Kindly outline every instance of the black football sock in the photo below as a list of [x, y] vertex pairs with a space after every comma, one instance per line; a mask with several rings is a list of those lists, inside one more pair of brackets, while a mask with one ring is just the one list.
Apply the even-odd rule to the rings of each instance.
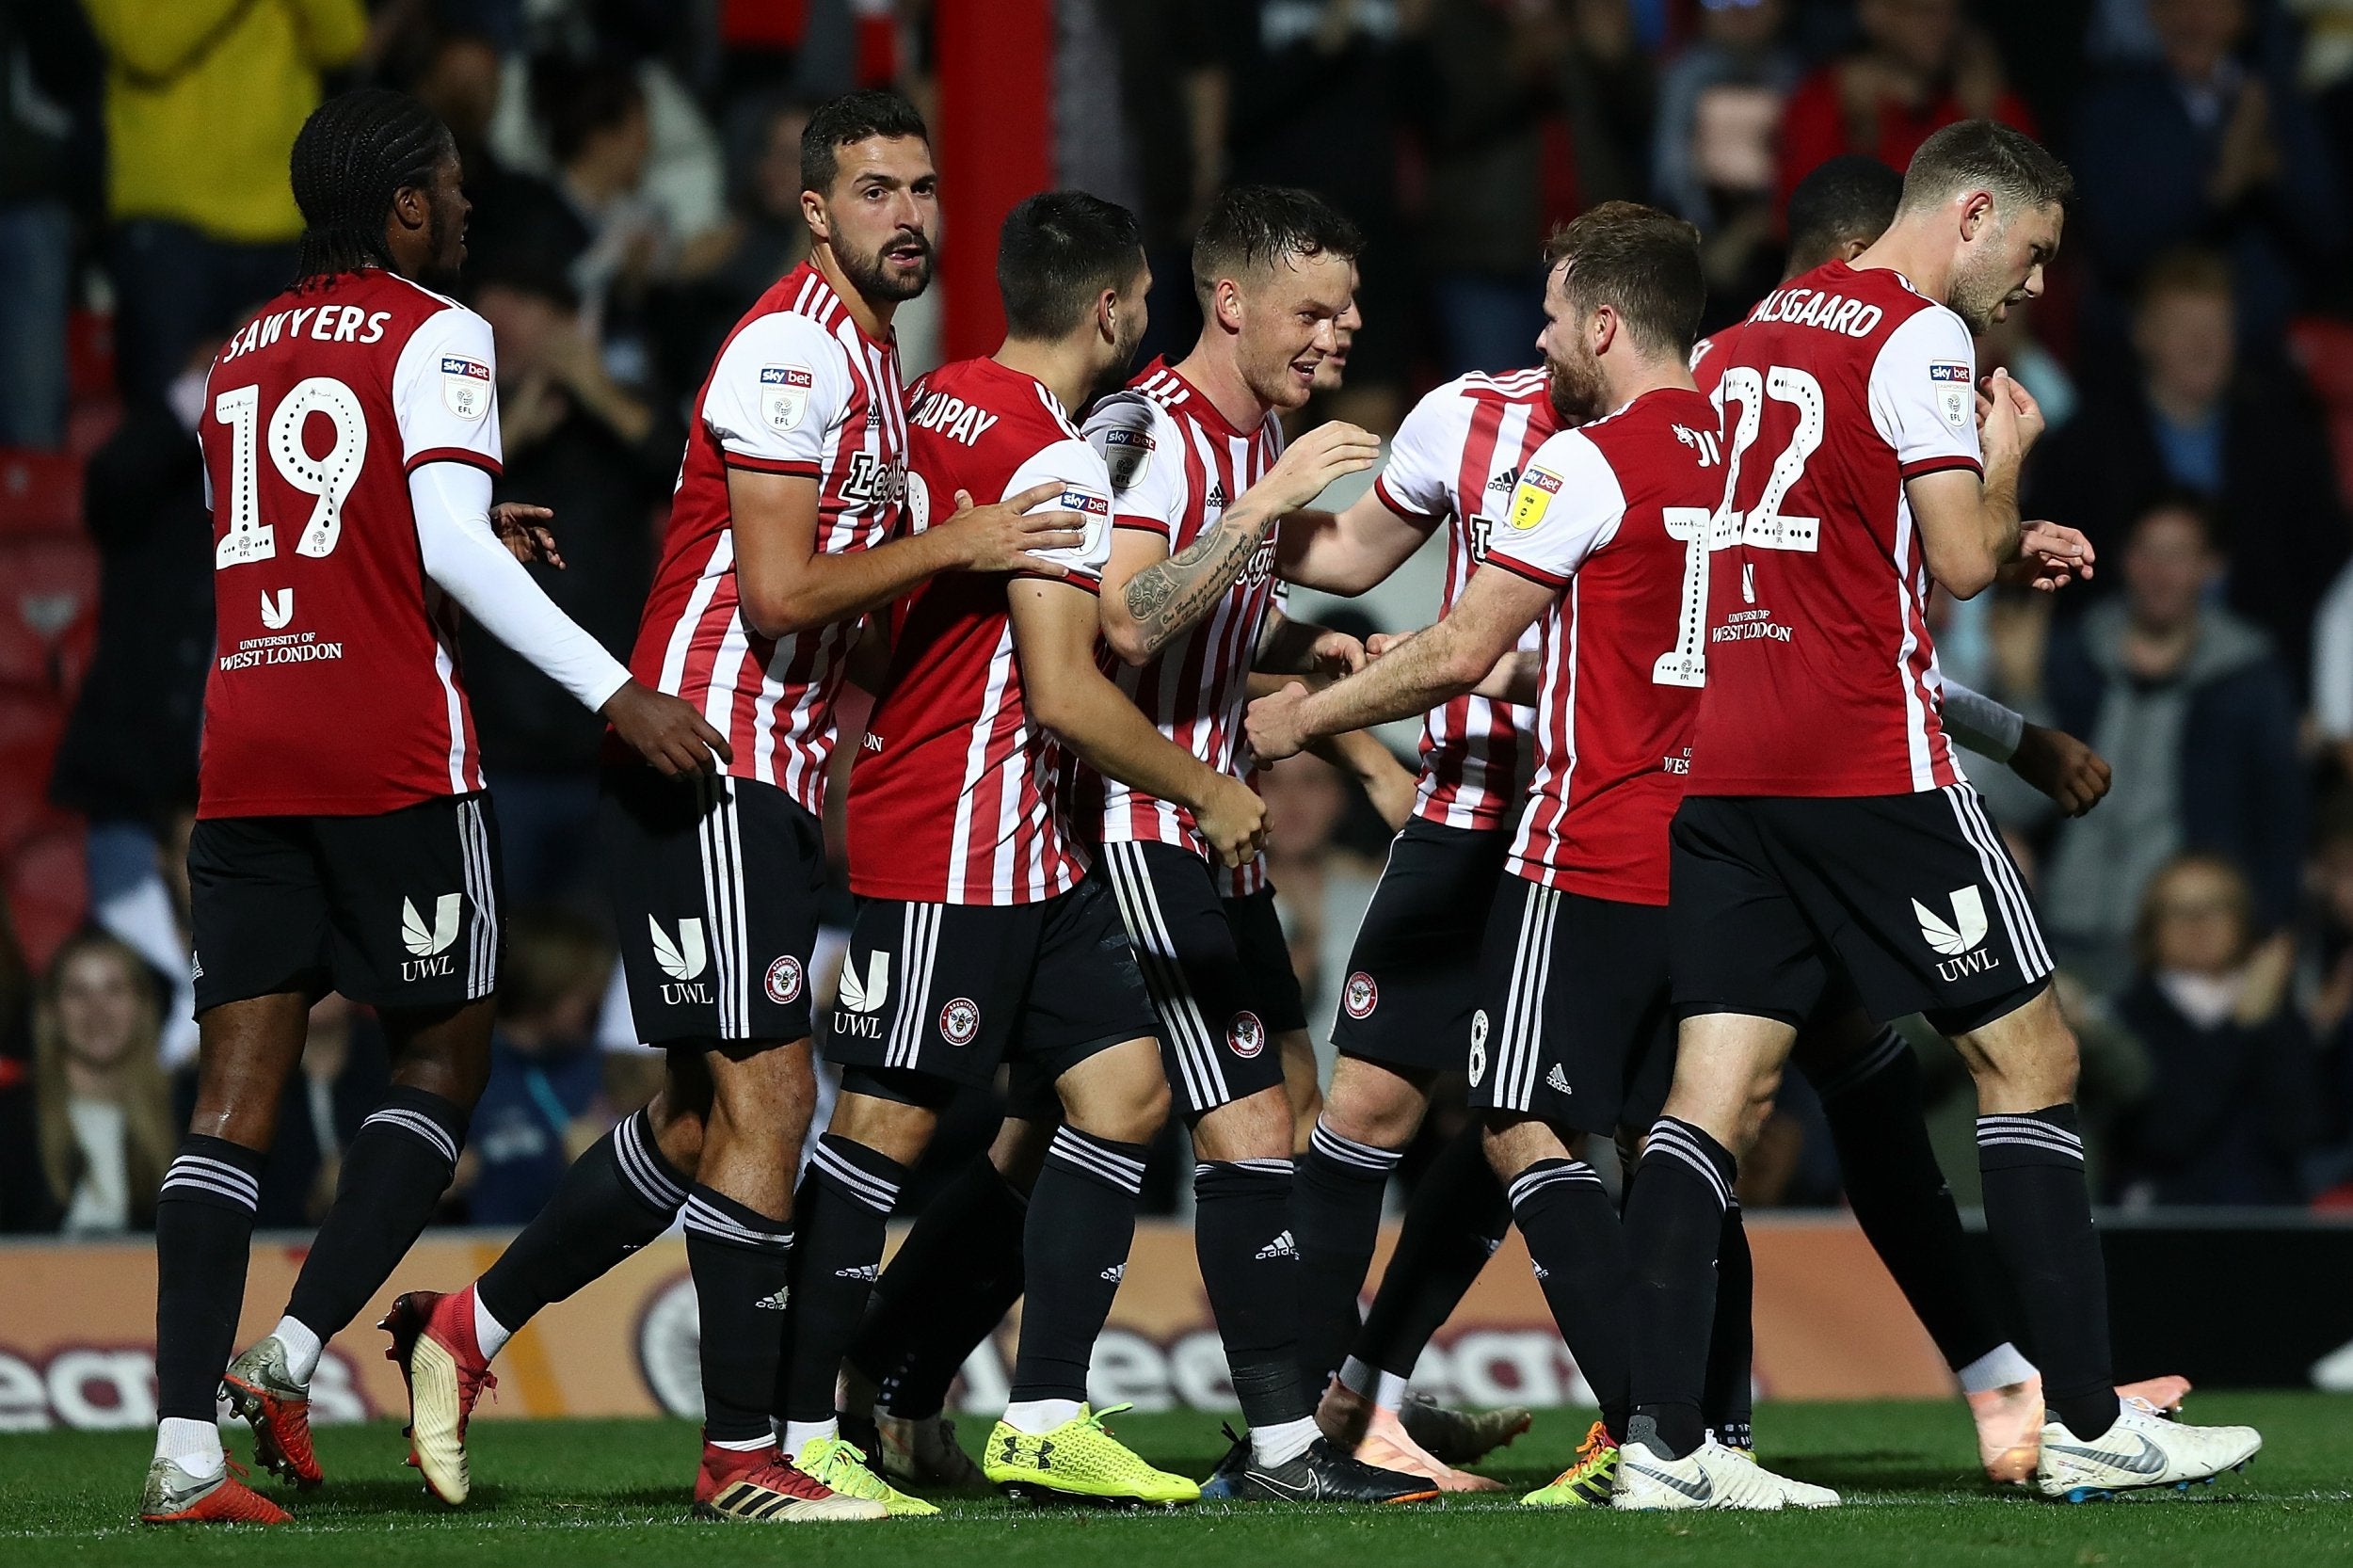
[[974, 1159], [921, 1212], [877, 1283], [872, 1303], [848, 1358], [878, 1386], [884, 1409], [903, 1419], [929, 1418], [942, 1411], [950, 1386], [971, 1352], [999, 1325], [1023, 1292], [1023, 1236], [1028, 1202], [985, 1158]]
[[1257, 1431], [1310, 1416], [1315, 1403], [1303, 1390], [1298, 1346], [1300, 1269], [1290, 1221], [1293, 1166], [1289, 1158], [1202, 1161], [1194, 1171], [1194, 1238], [1201, 1274], [1224, 1346], [1237, 1400], [1248, 1427]]
[[163, 1178], [155, 1208], [155, 1240], [158, 1265], [156, 1357], [159, 1416], [214, 1422], [222, 1376], [233, 1352], [257, 1208], [263, 1155], [235, 1143], [192, 1133], [185, 1138]]
[[1095, 1137], [1066, 1126], [1058, 1128], [1030, 1201], [1024, 1234], [1028, 1291], [1009, 1397], [1013, 1402], [1086, 1399], [1086, 1377], [1094, 1346], [1108, 1317], [1132, 1243], [1136, 1208], [1149, 1146]]
[[325, 1342], [346, 1326], [387, 1280], [431, 1219], [452, 1179], [466, 1130], [468, 1113], [454, 1102], [426, 1091], [395, 1083], [363, 1121], [345, 1150], [335, 1199], [297, 1277], [286, 1312]]
[[2043, 1376], [2045, 1405], [2080, 1439], [2104, 1434], [2119, 1413], [2112, 1378], [2105, 1262], [2089, 1204], [2077, 1112], [2073, 1104], [2058, 1104], [2030, 1113], [1979, 1115], [1977, 1129], [1987, 1227], [2011, 1278], [2025, 1314], [2030, 1347]]
[[1397, 1243], [1352, 1353], [1369, 1368], [1409, 1378], [1423, 1350], [1454, 1310], [1499, 1246], [1512, 1223], [1509, 1201], [1481, 1147], [1479, 1124], [1475, 1118], [1433, 1159], [1407, 1206]]
[[1362, 1324], [1357, 1304], [1374, 1255], [1386, 1186], [1402, 1152], [1384, 1149], [1336, 1134], [1321, 1119], [1312, 1130], [1309, 1150], [1299, 1158], [1292, 1188], [1291, 1222], [1299, 1256], [1298, 1330], [1301, 1375], [1311, 1396], [1319, 1396], [1355, 1339]]
[[1653, 1126], [1629, 1193], [1625, 1223], [1632, 1269], [1630, 1295], [1632, 1416], [1626, 1438], [1663, 1449], [1665, 1458], [1683, 1458], [1702, 1445], [1705, 1431], [1702, 1409], [1716, 1289], [1715, 1263], [1726, 1209], [1732, 1202], [1737, 1164], [1729, 1152], [1704, 1129], [1675, 1118], [1662, 1117]]
[[781, 1352], [793, 1235], [791, 1222], [764, 1215], [704, 1185], [690, 1190], [683, 1215], [687, 1257], [698, 1305], [705, 1440], [729, 1448], [754, 1447], [773, 1438], [769, 1408]]
[[659, 1150], [647, 1112], [640, 1109], [580, 1156], [566, 1172], [553, 1195], [477, 1281], [477, 1301], [509, 1334], [520, 1329], [547, 1305], [566, 1299], [668, 1230], [685, 1201], [689, 1177], [670, 1165]]
[[1529, 1247], [1545, 1297], [1577, 1366], [1593, 1390], [1610, 1435], [1623, 1441], [1628, 1415], [1629, 1346], [1626, 1312], [1630, 1272], [1621, 1220], [1595, 1171], [1582, 1160], [1556, 1158], [1534, 1161], [1508, 1188], [1513, 1215]]
[[1951, 1369], [1968, 1368], [2007, 1341], [1980, 1270], [1972, 1268], [1961, 1217], [1931, 1145], [1923, 1114], [1923, 1084], [1917, 1056], [1894, 1030], [1883, 1030], [1867, 1049], [1815, 1083], [1829, 1124], [1849, 1203], [1859, 1224]]
[[886, 1226], [906, 1176], [905, 1168], [887, 1156], [829, 1131], [818, 1140], [794, 1201], [796, 1229], [786, 1354], [778, 1368], [776, 1414], [791, 1422], [820, 1423], [835, 1420], [837, 1382], [848, 1344], [855, 1336], [878, 1273], [886, 1240]]
[[1718, 1255], [1716, 1297], [1702, 1407], [1704, 1425], [1727, 1446], [1753, 1450], [1753, 1263], [1737, 1199], [1725, 1209]]

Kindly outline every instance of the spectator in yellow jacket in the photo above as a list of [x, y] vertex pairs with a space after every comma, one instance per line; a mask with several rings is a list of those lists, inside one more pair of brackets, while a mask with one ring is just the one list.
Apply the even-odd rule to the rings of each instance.
[[109, 211], [115, 224], [118, 362], [126, 392], [154, 392], [168, 381], [192, 346], [240, 311], [282, 288], [291, 276], [301, 219], [289, 188], [288, 157], [297, 130], [322, 98], [322, 73], [354, 61], [366, 39], [367, 18], [362, 0], [83, 0], [107, 59], [105, 119], [109, 148]]

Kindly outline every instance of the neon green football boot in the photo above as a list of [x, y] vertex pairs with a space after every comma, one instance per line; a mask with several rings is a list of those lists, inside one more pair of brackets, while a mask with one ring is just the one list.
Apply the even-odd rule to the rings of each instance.
[[1600, 1422], [1594, 1422], [1580, 1446], [1574, 1463], [1550, 1483], [1524, 1496], [1523, 1506], [1545, 1508], [1609, 1507], [1619, 1462], [1619, 1450]]
[[1104, 1425], [1104, 1417], [1130, 1408], [1123, 1403], [1099, 1413], [1083, 1404], [1076, 1416], [1044, 1434], [1025, 1433], [1000, 1420], [994, 1428], [985, 1446], [983, 1468], [988, 1480], [1014, 1495], [1033, 1501], [1088, 1501], [1116, 1506], [1173, 1506], [1199, 1500], [1199, 1485], [1188, 1478], [1156, 1469], [1117, 1440]]
[[792, 1464], [835, 1494], [881, 1503], [890, 1517], [920, 1517], [936, 1515], [939, 1509], [927, 1501], [896, 1490], [866, 1465], [862, 1450], [838, 1437], [812, 1438], [803, 1445]]

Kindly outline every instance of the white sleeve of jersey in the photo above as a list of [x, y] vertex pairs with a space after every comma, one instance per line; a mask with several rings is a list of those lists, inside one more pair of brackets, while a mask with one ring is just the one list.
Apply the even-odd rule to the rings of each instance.
[[402, 440], [404, 472], [412, 472], [424, 463], [446, 460], [472, 463], [495, 473], [501, 471], [502, 452], [495, 384], [495, 358], [490, 324], [470, 310], [454, 306], [438, 312], [419, 325], [400, 352], [393, 372], [392, 396]]
[[1036, 510], [1060, 510], [1080, 513], [1086, 519], [1083, 541], [1078, 546], [1031, 552], [1040, 559], [1067, 566], [1073, 578], [1097, 584], [1111, 552], [1112, 484], [1103, 457], [1085, 440], [1064, 439], [1043, 449], [1022, 464], [1012, 476], [1000, 500], [1039, 485], [1056, 481], [1063, 486], [1061, 497], [1044, 502]]
[[1545, 585], [1559, 589], [1599, 549], [1614, 537], [1627, 505], [1616, 475], [1601, 451], [1581, 432], [1567, 429], [1549, 437], [1529, 462], [1515, 488], [1504, 524], [1491, 535], [1487, 561]]
[[1464, 448], [1468, 437], [1470, 405], [1458, 379], [1434, 389], [1415, 405], [1390, 441], [1386, 463], [1375, 478], [1375, 488], [1384, 504], [1400, 515], [1437, 519], [1463, 514], [1455, 493]]
[[852, 395], [840, 344], [811, 317], [777, 311], [744, 325], [723, 350], [711, 375], [700, 415], [731, 467], [815, 478]]
[[1181, 434], [1156, 404], [1137, 394], [1115, 394], [1100, 403], [1083, 426], [1084, 439], [1101, 456], [1112, 488], [1112, 525], [1144, 529], [1172, 538], [1189, 505]]
[[1892, 331], [1875, 360], [1869, 381], [1869, 407], [1875, 428], [1895, 451], [1905, 478], [1946, 469], [1983, 470], [1975, 408], [1976, 374], [1973, 341], [1960, 318], [1947, 309], [1923, 309]]

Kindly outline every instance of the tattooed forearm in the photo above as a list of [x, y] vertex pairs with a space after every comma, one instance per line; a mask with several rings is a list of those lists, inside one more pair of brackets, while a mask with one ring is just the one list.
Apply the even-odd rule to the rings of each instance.
[[1153, 654], [1207, 614], [1233, 583], [1263, 539], [1266, 520], [1230, 513], [1216, 529], [1170, 557], [1139, 570], [1127, 584], [1123, 598], [1128, 616], [1135, 622], [1144, 652]]

